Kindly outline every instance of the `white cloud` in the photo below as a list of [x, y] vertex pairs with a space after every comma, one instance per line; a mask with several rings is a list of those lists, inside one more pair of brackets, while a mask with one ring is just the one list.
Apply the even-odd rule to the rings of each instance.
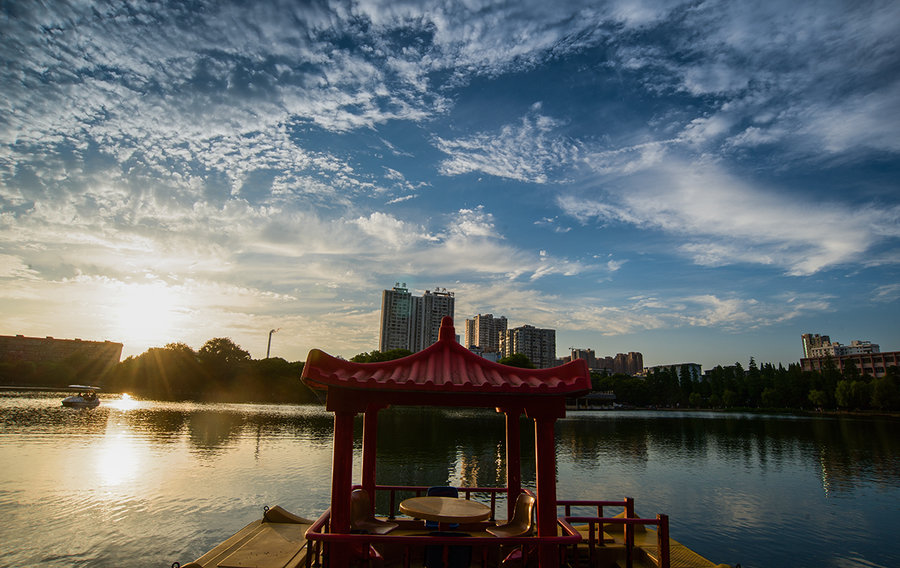
[[393, 216], [378, 212], [373, 212], [367, 217], [360, 217], [354, 221], [364, 233], [375, 238], [395, 249], [407, 247], [422, 239], [430, 239], [424, 233], [422, 228], [400, 220]]
[[838, 264], [859, 262], [865, 252], [885, 237], [900, 237], [900, 230], [896, 222], [899, 211], [895, 208], [879, 209], [867, 206], [845, 206], [837, 203], [811, 202], [778, 194], [774, 190], [757, 187], [736, 178], [712, 165], [687, 165], [671, 161], [653, 175], [632, 180], [628, 188], [604, 200], [579, 198], [569, 195], [558, 197], [558, 204], [568, 214], [584, 222], [591, 219], [629, 223], [642, 228], [661, 230], [682, 240], [678, 248], [699, 264], [714, 265], [748, 262], [777, 265], [794, 275], [808, 275]]
[[0, 278], [19, 278], [29, 280], [33, 279], [37, 276], [37, 272], [24, 263], [20, 257], [6, 254], [0, 254]]
[[451, 223], [450, 230], [451, 235], [461, 238], [478, 237], [488, 237], [499, 238], [499, 236], [495, 231], [493, 215], [484, 211], [484, 206], [479, 206], [474, 209], [460, 209], [455, 220]]
[[547, 183], [551, 172], [561, 164], [568, 164], [575, 160], [579, 153], [579, 146], [573, 142], [553, 134], [561, 124], [554, 119], [538, 114], [539, 105], [534, 107], [534, 112], [523, 118], [520, 124], [503, 126], [497, 133], [482, 133], [454, 140], [436, 139], [437, 148], [450, 156], [441, 163], [440, 172], [445, 175], [457, 175], [475, 172], [482, 172], [491, 175], [526, 182]]
[[900, 284], [885, 284], [887, 285], [878, 286], [873, 292], [872, 297], [873, 301], [880, 303], [893, 303], [900, 299]]

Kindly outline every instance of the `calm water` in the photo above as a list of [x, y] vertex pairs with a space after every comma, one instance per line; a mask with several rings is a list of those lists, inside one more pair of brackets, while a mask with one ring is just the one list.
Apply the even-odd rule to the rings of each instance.
[[[315, 517], [328, 506], [331, 460], [331, 415], [318, 407], [130, 402], [104, 397], [100, 409], [73, 410], [60, 407], [61, 395], [0, 393], [0, 566], [168, 566], [174, 561], [189, 562], [261, 514], [263, 506], [279, 504], [298, 514]], [[560, 498], [635, 498], [640, 516], [669, 513], [673, 536], [715, 562], [740, 563], [745, 567], [900, 567], [900, 423], [890, 420], [643, 412], [572, 412], [557, 427]], [[442, 411], [392, 408], [380, 414], [378, 483], [503, 485], [503, 417], [484, 410]], [[523, 460], [523, 484], [533, 487], [533, 458]]]

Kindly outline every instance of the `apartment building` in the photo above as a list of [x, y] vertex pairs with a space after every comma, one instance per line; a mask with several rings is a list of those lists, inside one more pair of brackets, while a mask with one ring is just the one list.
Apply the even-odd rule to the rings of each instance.
[[503, 358], [518, 353], [526, 355], [537, 368], [548, 368], [556, 365], [556, 329], [542, 329], [529, 325], [524, 325], [520, 327], [506, 330], [501, 336], [500, 348]]
[[866, 340], [853, 340], [850, 345], [843, 345], [838, 342], [832, 342], [829, 336], [816, 334], [801, 334], [804, 356], [800, 361], [802, 370], [807, 371], [821, 371], [825, 369], [826, 361], [831, 360], [837, 370], [842, 374], [851, 360], [860, 374], [867, 374], [874, 377], [883, 377], [889, 367], [897, 366], [900, 359], [900, 352], [881, 352], [879, 345]]
[[381, 322], [379, 348], [382, 352], [394, 349], [407, 349], [414, 352], [419, 351], [438, 341], [441, 319], [445, 316], [453, 317], [455, 301], [453, 293], [444, 289], [426, 290], [423, 296], [415, 296], [410, 292], [405, 283], [396, 283], [392, 290], [384, 290], [382, 296]]
[[500, 344], [501, 336], [508, 328], [508, 322], [507, 318], [503, 316], [496, 318], [491, 314], [478, 314], [472, 319], [465, 320], [465, 340], [464, 345], [471, 350], [476, 349], [483, 353], [498, 353], [500, 350]]

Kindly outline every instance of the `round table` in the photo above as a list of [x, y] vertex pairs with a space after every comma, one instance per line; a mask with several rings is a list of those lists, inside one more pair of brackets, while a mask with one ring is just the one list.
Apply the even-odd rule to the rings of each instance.
[[490, 507], [478, 502], [460, 498], [431, 496], [423, 496], [406, 499], [399, 504], [400, 512], [413, 517], [443, 523], [463, 523], [476, 522], [488, 519], [491, 512]]

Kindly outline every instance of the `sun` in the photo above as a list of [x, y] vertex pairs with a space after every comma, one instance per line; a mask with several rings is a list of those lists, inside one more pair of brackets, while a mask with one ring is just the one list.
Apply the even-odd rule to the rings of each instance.
[[170, 286], [161, 281], [140, 284], [125, 284], [120, 290], [112, 315], [115, 320], [119, 340], [129, 345], [144, 348], [163, 345], [172, 341], [176, 334], [178, 321], [184, 310], [179, 293]]

